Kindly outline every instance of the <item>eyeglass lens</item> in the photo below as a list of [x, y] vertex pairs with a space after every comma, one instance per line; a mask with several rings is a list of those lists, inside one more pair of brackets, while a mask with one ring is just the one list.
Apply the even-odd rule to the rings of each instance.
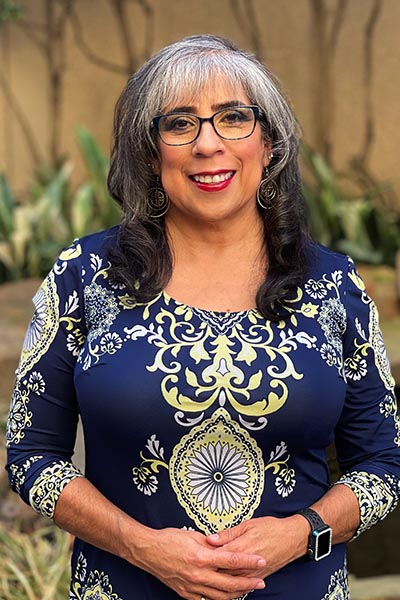
[[171, 145], [181, 145], [193, 142], [199, 134], [203, 120], [211, 120], [215, 131], [220, 137], [228, 140], [241, 139], [247, 137], [252, 134], [255, 126], [255, 114], [252, 108], [248, 107], [233, 107], [216, 112], [210, 119], [202, 119], [196, 115], [188, 113], [173, 113], [162, 116], [159, 120], [158, 124], [160, 136], [165, 143]]

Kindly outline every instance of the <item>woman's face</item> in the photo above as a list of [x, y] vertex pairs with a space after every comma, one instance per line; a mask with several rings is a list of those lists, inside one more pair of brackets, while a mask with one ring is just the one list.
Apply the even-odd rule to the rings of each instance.
[[[193, 143], [182, 146], [169, 146], [158, 139], [160, 159], [156, 169], [161, 178], [162, 184], [170, 199], [169, 219], [178, 216], [211, 222], [216, 222], [238, 216], [243, 217], [246, 211], [257, 213], [256, 202], [256, 191], [262, 176], [263, 167], [267, 166], [270, 144], [264, 140], [261, 128], [258, 122], [251, 136], [240, 140], [224, 140], [217, 135], [210, 122], [204, 122], [198, 137]], [[202, 117], [210, 117], [222, 107], [226, 107], [227, 103], [249, 105], [250, 101], [244, 92], [233, 91], [231, 86], [214, 80], [197, 100], [188, 102], [188, 98], [182, 97], [181, 101], [164, 109], [164, 113], [183, 107], [181, 112], [190, 112]]]

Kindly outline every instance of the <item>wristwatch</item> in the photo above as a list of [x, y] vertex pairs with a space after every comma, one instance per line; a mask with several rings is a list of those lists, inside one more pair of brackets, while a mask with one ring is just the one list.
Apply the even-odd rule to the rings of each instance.
[[326, 557], [331, 553], [332, 541], [332, 528], [325, 523], [317, 512], [310, 508], [306, 508], [295, 513], [299, 514], [306, 518], [311, 527], [311, 531], [308, 542], [308, 554], [309, 558], [315, 561], [318, 561]]

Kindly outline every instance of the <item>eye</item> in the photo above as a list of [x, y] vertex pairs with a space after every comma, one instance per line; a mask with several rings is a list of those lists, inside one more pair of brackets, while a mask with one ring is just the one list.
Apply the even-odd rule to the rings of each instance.
[[222, 124], [227, 126], [234, 125], [238, 125], [249, 122], [253, 119], [253, 114], [251, 109], [229, 109], [224, 111], [219, 114], [218, 121]]
[[160, 124], [163, 130], [174, 133], [184, 133], [192, 129], [196, 128], [197, 124], [196, 120], [188, 115], [183, 115], [175, 114], [173, 115], [167, 115], [161, 119]]

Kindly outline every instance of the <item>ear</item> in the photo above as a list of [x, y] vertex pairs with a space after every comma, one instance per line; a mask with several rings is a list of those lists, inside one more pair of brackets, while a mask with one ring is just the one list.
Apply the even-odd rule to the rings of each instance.
[[161, 171], [158, 159], [152, 158], [150, 159], [149, 159], [147, 165], [148, 163], [149, 168], [155, 176], [160, 176], [161, 172]]
[[264, 168], [268, 166], [271, 160], [273, 155], [271, 149], [272, 149], [272, 145], [270, 141], [271, 140], [265, 140], [264, 145], [265, 150], [264, 151], [263, 164]]
[[146, 162], [149, 169], [155, 176], [160, 176], [161, 172], [159, 160], [157, 156], [153, 155], [149, 156], [148, 155]]

